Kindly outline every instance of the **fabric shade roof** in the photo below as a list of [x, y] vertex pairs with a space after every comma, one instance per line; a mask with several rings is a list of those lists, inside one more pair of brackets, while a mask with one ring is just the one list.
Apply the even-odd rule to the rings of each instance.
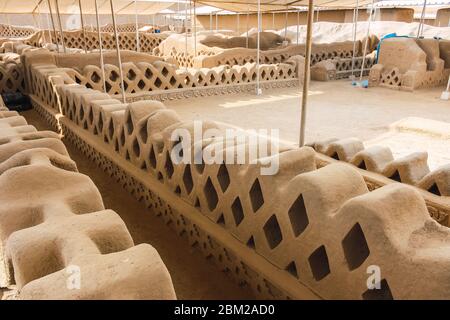
[[[181, 0], [137, 0], [136, 2], [137, 10], [135, 9], [134, 0], [113, 0], [114, 8], [116, 14], [135, 14], [136, 11], [140, 15], [156, 14], [174, 5], [175, 3], [180, 2], [184, 3], [187, 1]], [[5, 14], [28, 14], [40, 12], [41, 13], [49, 13], [47, 0], [0, 0], [0, 13]], [[79, 14], [79, 4], [78, 0], [57, 0], [58, 2], [59, 10], [61, 14]], [[95, 7], [94, 0], [81, 0], [83, 14], [95, 14]], [[99, 9], [99, 14], [110, 14], [111, 12], [109, 0], [97, 0]], [[56, 13], [55, 0], [50, 0], [53, 13]]]

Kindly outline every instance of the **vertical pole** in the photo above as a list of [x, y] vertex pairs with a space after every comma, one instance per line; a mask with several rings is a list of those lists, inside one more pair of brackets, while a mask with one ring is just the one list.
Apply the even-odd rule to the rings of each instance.
[[185, 67], [187, 71], [188, 65], [188, 40], [187, 35], [188, 37], [187, 30], [187, 20], [188, 14], [187, 9], [188, 11], [187, 4], [185, 1], [185, 17], [184, 21], [185, 35], [185, 59], [186, 63]]
[[284, 39], [286, 42], [287, 38], [287, 34], [288, 20], [288, 7], [286, 6], [285, 22], [285, 28]]
[[47, 0], [48, 7], [52, 25], [55, 38], [55, 42], [57, 47], [57, 51], [59, 52], [59, 42], [58, 35], [57, 35], [54, 21], [52, 11], [50, 0]]
[[260, 36], [261, 26], [260, 5], [260, 0], [258, 0], [257, 5], [257, 41], [256, 70], [257, 74], [256, 83], [256, 93], [257, 95], [261, 95], [260, 82], [260, 69], [259, 71], [260, 63]]
[[195, 0], [193, 2], [193, 23], [194, 41], [194, 57], [198, 56], [197, 55], [197, 31], [196, 14], [196, 5]]
[[237, 13], [237, 34], [240, 35], [240, 15], [241, 14]]
[[372, 0], [369, 17], [368, 25], [367, 29], [366, 40], [364, 46], [362, 61], [361, 67], [360, 78], [360, 83], [362, 80], [364, 70], [364, 66], [366, 58], [368, 41], [369, 39], [370, 29], [373, 13], [373, 8], [374, 0]]
[[137, 52], [140, 52], [140, 41], [139, 32], [138, 17], [138, 13], [137, 2], [136, 0], [134, 1], [135, 15], [135, 28], [136, 44], [136, 48]]
[[297, 33], [296, 40], [297, 38], [296, 43], [298, 46], [299, 44], [299, 26], [300, 20], [299, 16], [300, 10], [297, 10], [297, 20], [296, 35]]
[[417, 40], [420, 37], [423, 32], [423, 26], [425, 14], [426, 8], [427, 0], [424, 0], [421, 16], [419, 25], [417, 35]]
[[301, 117], [300, 130], [299, 145], [300, 147], [304, 146], [305, 140], [305, 130], [306, 120], [307, 106], [308, 94], [310, 78], [310, 63], [311, 59], [312, 39], [312, 29], [314, 13], [314, 7], [313, 0], [309, 0], [308, 3], [307, 26], [306, 43], [305, 61], [304, 70], [304, 79], [302, 96], [301, 105]]
[[84, 21], [83, 17], [83, 13], [82, 9], [81, 0], [78, 0], [80, 15], [80, 17], [82, 32], [84, 40], [84, 48], [86, 54], [87, 52], [87, 41], [86, 37]]
[[354, 30], [353, 37], [353, 48], [352, 59], [351, 72], [351, 76], [355, 75], [354, 74], [355, 61], [356, 53], [356, 46], [357, 26], [358, 22], [359, 6], [359, 0], [357, 0], [356, 5], [356, 7], [354, 11], [353, 20], [353, 26]]
[[213, 25], [212, 20], [212, 12], [210, 12], [210, 31], [214, 30], [212, 28], [212, 23]]
[[247, 8], [247, 12], [246, 27], [246, 47], [248, 50], [249, 38], [249, 8]]
[[218, 12], [216, 12], [216, 17], [215, 22], [216, 28], [215, 28], [217, 33], [218, 29]]
[[64, 53], [66, 53], [66, 48], [64, 38], [64, 34], [62, 25], [61, 20], [61, 16], [60, 16], [58, 0], [55, 0], [55, 4], [57, 13], [58, 20], [60, 32], [62, 44]]
[[112, 17], [113, 26], [116, 45], [116, 51], [118, 60], [119, 68], [121, 83], [122, 95], [123, 103], [126, 103], [126, 97], [124, 84], [123, 73], [121, 57], [119, 45], [119, 42], [117, 28], [115, 17], [113, 2], [113, 0], [110, 0], [111, 13]]
[[104, 92], [107, 93], [106, 84], [105, 70], [104, 63], [103, 50], [102, 48], [103, 46], [99, 20], [98, 5], [97, 0], [93, 0], [95, 1], [95, 6], [96, 22], [98, 38], [99, 42], [100, 56], [100, 61], [102, 73], [103, 85]]
[[272, 15], [272, 29], [275, 30], [276, 30], [275, 27], [275, 12], [273, 12]]

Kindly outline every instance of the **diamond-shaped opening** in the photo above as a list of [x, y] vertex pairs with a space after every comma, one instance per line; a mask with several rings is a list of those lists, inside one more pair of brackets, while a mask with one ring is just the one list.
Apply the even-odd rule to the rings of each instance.
[[246, 245], [251, 248], [254, 249], [256, 248], [255, 241], [253, 236], [251, 236], [247, 242]]
[[398, 170], [396, 170], [393, 175], [392, 174], [389, 178], [396, 181], [401, 182], [400, 174], [399, 174]]
[[244, 214], [241, 202], [238, 196], [234, 201], [231, 207], [232, 211], [236, 226], [237, 226], [241, 223], [244, 218]]
[[143, 161], [140, 167], [141, 169], [146, 171], [147, 169], [147, 165], [145, 161]]
[[152, 78], [153, 74], [151, 70], [150, 69], [146, 69], [145, 73], [145, 77], [149, 79]]
[[324, 245], [323, 245], [318, 248], [310, 255], [308, 259], [313, 276], [316, 281], [320, 281], [330, 273], [329, 263], [325, 247]]
[[266, 223], [263, 228], [267, 240], [268, 246], [269, 244], [270, 249], [273, 249], [279, 245], [282, 240], [282, 233], [279, 224], [275, 215], [275, 214], [270, 217]]
[[111, 71], [109, 78], [111, 81], [115, 82], [119, 77], [118, 73], [117, 72], [113, 70], [114, 71]]
[[224, 226], [225, 224], [225, 219], [223, 214], [221, 214], [217, 221], [217, 224]]
[[363, 300], [394, 300], [392, 293], [386, 280], [387, 279], [383, 279], [379, 284], [379, 289], [375, 288], [366, 290], [362, 295]]
[[195, 203], [195, 205], [193, 205], [197, 208], [201, 208], [199, 207], [201, 206], [199, 198], [197, 196]]
[[286, 267], [285, 270], [295, 277], [298, 278], [298, 274], [296, 265], [295, 261], [290, 262]]
[[216, 191], [214, 187], [210, 178], [208, 177], [207, 181], [204, 187], [204, 191], [205, 197], [207, 201], [208, 207], [210, 211], [214, 210], [216, 208], [218, 201], [218, 196]]
[[133, 132], [134, 128], [130, 113], [128, 113], [127, 119], [125, 125], [126, 129], [127, 127], [127, 132], [129, 135]]
[[139, 131], [139, 135], [143, 143], [147, 143], [148, 135], [147, 128], [144, 124], [144, 127], [143, 125]]
[[441, 196], [440, 190], [439, 189], [436, 183], [432, 183], [434, 184], [427, 190], [431, 193], [435, 194], [439, 196]]
[[162, 81], [158, 78], [157, 77], [154, 83], [156, 87], [160, 88], [162, 84]]
[[249, 192], [250, 199], [252, 206], [253, 212], [255, 212], [264, 204], [264, 200], [263, 195], [259, 181], [259, 179], [256, 179], [251, 188]]
[[174, 172], [174, 169], [173, 164], [169, 153], [167, 150], [166, 157], [165, 168], [168, 178], [171, 178]]
[[142, 91], [144, 89], [146, 84], [145, 83], [143, 80], [140, 80], [137, 85]]
[[153, 167], [151, 168], [156, 168], [157, 163], [156, 162], [156, 158], [155, 153], [153, 147], [152, 147], [150, 151], [149, 157], [150, 165]]
[[358, 166], [358, 168], [365, 170], [367, 170], [367, 167], [365, 162], [363, 159], [363, 162], [362, 160]]
[[217, 178], [221, 188], [222, 192], [225, 192], [227, 189], [230, 183], [230, 179], [228, 171], [225, 164], [222, 163], [220, 167], [219, 168], [217, 175]]
[[189, 164], [188, 163], [185, 167], [184, 173], [183, 176], [183, 182], [185, 187], [188, 194], [190, 194], [193, 188], [193, 181], [191, 173], [191, 168]]
[[140, 156], [140, 149], [139, 144], [136, 138], [135, 138], [132, 145], [132, 149], [135, 156], [138, 157]]
[[120, 135], [120, 142], [123, 147], [125, 144], [125, 134], [123, 129], [122, 128]]
[[366, 260], [370, 253], [366, 239], [361, 227], [359, 223], [356, 223], [347, 234], [342, 241], [342, 245], [344, 253], [350, 271], [357, 268]]
[[335, 153], [333, 153], [330, 157], [336, 160], [340, 160], [338, 155], [335, 151]]
[[300, 194], [290, 208], [288, 212], [289, 217], [294, 235], [297, 237], [305, 230], [309, 223], [308, 217], [302, 194]]
[[91, 76], [91, 80], [95, 83], [98, 83], [101, 79], [101, 77], [95, 72], [93, 72]]
[[176, 195], [177, 194], [181, 194], [181, 190], [180, 186], [177, 186], [175, 190]]
[[136, 78], [136, 74], [134, 70], [132, 69], [130, 69], [127, 74], [128, 75], [126, 75], [128, 79], [133, 80]]
[[169, 72], [166, 67], [163, 67], [163, 70], [162, 68], [161, 72], [165, 77], [167, 76]]
[[176, 83], [176, 79], [172, 76], [169, 81], [169, 82], [173, 87]]

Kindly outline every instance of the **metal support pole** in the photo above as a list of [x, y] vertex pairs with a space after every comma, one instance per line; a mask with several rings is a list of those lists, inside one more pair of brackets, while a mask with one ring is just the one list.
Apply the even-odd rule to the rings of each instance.
[[47, 0], [48, 7], [52, 25], [55, 38], [55, 42], [57, 47], [57, 51], [59, 52], [59, 43], [58, 36], [56, 30], [54, 21], [52, 11], [50, 0]]
[[351, 72], [351, 76], [355, 75], [354, 74], [355, 61], [356, 53], [356, 46], [357, 26], [358, 22], [359, 6], [359, 0], [357, 0], [356, 5], [353, 16], [353, 26], [354, 30], [353, 37], [353, 48], [352, 59]]
[[140, 41], [139, 32], [138, 17], [138, 13], [137, 2], [136, 0], [134, 1], [135, 13], [135, 24], [136, 44], [136, 48], [137, 52], [140, 52]]
[[213, 22], [212, 24], [212, 12], [210, 12], [210, 30], [212, 33], [213, 28], [212, 27]]
[[66, 53], [66, 48], [64, 38], [64, 34], [61, 20], [61, 16], [60, 16], [58, 0], [55, 0], [55, 4], [56, 8], [58, 21], [59, 25], [60, 32], [62, 44], [64, 53]]
[[187, 28], [187, 20], [188, 14], [187, 9], [188, 11], [187, 4], [186, 2], [185, 5], [185, 17], [184, 21], [185, 33], [185, 59], [186, 63], [185, 67], [187, 71], [188, 66], [188, 62], [187, 64], [188, 58], [188, 47]]
[[256, 70], [257, 74], [256, 83], [256, 93], [257, 95], [261, 95], [260, 82], [260, 72], [259, 68], [260, 66], [260, 33], [261, 29], [260, 0], [258, 0], [257, 5], [257, 26], [258, 24], [257, 31], [257, 44], [256, 65]]
[[195, 0], [193, 2], [193, 24], [194, 42], [194, 57], [197, 57], [197, 31], [196, 14], [196, 5]]
[[424, 0], [424, 2], [421, 15], [420, 21], [417, 34], [417, 39], [422, 35], [423, 31], [423, 24], [425, 15], [427, 0]]
[[126, 103], [126, 97], [124, 83], [123, 73], [121, 57], [119, 45], [119, 42], [117, 29], [115, 17], [113, 2], [113, 0], [110, 0], [111, 13], [112, 17], [113, 26], [116, 45], [116, 51], [118, 60], [121, 83], [122, 95], [123, 103]]
[[369, 40], [370, 28], [373, 14], [373, 10], [374, 0], [372, 0], [370, 11], [368, 24], [366, 36], [366, 40], [364, 46], [362, 61], [361, 67], [360, 78], [360, 83], [362, 80], [364, 70], [364, 66], [366, 58], [368, 41]]
[[87, 42], [85, 28], [83, 16], [82, 6], [81, 4], [81, 0], [78, 0], [80, 15], [80, 17], [82, 32], [84, 40], [84, 48], [86, 54], [87, 52]]
[[275, 30], [276, 30], [275, 27], [275, 12], [273, 12], [272, 15], [272, 29]]
[[300, 14], [299, 16], [300, 11], [298, 9], [297, 11], [297, 20], [296, 35], [297, 35], [296, 37], [297, 41], [296, 39], [296, 44], [299, 45], [299, 29], [300, 17], [299, 19]]
[[106, 84], [105, 68], [104, 63], [103, 50], [102, 48], [103, 46], [99, 20], [98, 5], [97, 0], [93, 0], [95, 1], [95, 7], [96, 21], [97, 31], [99, 43], [100, 57], [100, 61], [102, 73], [103, 85], [104, 92], [107, 93]]
[[287, 38], [287, 34], [288, 20], [288, 7], [286, 7], [285, 20], [285, 26], [284, 39], [286, 42]]
[[237, 34], [240, 35], [240, 15], [241, 14], [237, 13]]
[[246, 48], [248, 49], [249, 45], [248, 47], [249, 41], [249, 7], [247, 10], [246, 28]]
[[307, 106], [308, 94], [310, 78], [310, 63], [311, 59], [312, 39], [312, 29], [314, 14], [314, 7], [313, 0], [309, 0], [308, 3], [307, 26], [306, 43], [305, 61], [304, 68], [304, 79], [302, 96], [301, 105], [301, 119], [300, 128], [299, 145], [300, 147], [304, 146], [305, 140], [305, 130], [306, 120]]

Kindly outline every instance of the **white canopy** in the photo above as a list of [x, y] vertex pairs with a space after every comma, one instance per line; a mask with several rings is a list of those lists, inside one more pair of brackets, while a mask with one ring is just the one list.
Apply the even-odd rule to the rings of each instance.
[[[28, 14], [35, 13], [39, 11], [42, 13], [49, 13], [47, 0], [0, 0], [0, 13], [13, 14]], [[178, 2], [186, 3], [186, 0], [136, 0], [137, 12], [140, 15], [156, 14]], [[116, 14], [135, 14], [136, 10], [135, 9], [134, 0], [115, 0], [113, 1]], [[78, 0], [57, 0], [59, 10], [61, 14], [75, 14], [79, 13], [79, 4]], [[94, 0], [81, 0], [82, 9], [84, 14], [95, 14], [95, 9]], [[110, 7], [109, 0], [97, 0], [99, 8], [99, 14], [110, 14], [111, 10]], [[53, 12], [55, 12], [55, 0], [50, 0]]]

